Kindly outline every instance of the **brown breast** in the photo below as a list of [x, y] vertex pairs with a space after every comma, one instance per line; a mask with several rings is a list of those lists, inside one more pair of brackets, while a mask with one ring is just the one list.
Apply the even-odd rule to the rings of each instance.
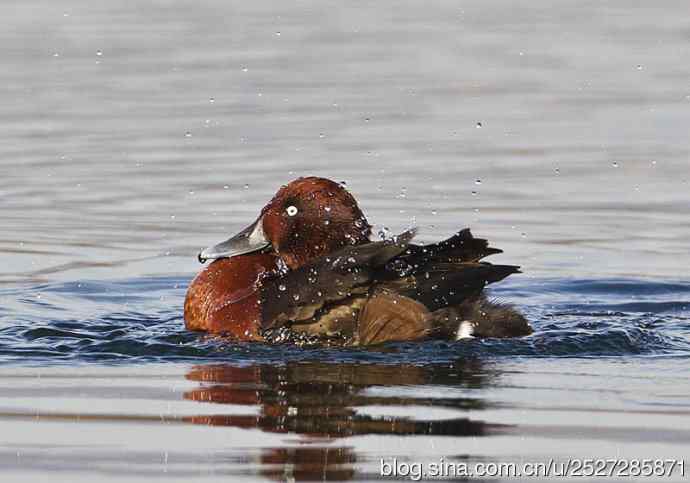
[[258, 283], [263, 274], [276, 268], [276, 257], [270, 254], [260, 254], [254, 253], [215, 261], [203, 269], [190, 284], [186, 296], [184, 307], [185, 326], [190, 330], [197, 330], [231, 335], [241, 340], [262, 340], [260, 333], [261, 324], [258, 291]]

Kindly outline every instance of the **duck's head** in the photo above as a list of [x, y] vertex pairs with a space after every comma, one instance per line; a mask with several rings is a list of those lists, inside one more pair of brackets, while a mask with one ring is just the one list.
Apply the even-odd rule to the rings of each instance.
[[348, 244], [358, 244], [368, 241], [371, 228], [354, 198], [342, 185], [325, 178], [313, 177], [304, 177], [295, 180], [281, 187], [273, 198], [262, 210], [257, 220], [246, 228], [222, 243], [202, 250], [199, 254], [199, 259], [202, 263], [207, 260], [230, 257], [260, 251], [272, 251], [289, 267], [295, 269], [315, 258], [332, 252]]

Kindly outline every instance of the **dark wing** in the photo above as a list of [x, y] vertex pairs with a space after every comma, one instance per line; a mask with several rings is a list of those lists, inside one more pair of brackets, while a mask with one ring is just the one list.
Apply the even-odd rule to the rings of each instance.
[[412, 265], [422, 266], [430, 261], [477, 262], [490, 255], [502, 253], [500, 249], [489, 247], [487, 239], [475, 238], [472, 234], [469, 228], [465, 228], [453, 236], [441, 242], [427, 245], [420, 245], [410, 244], [407, 253], [399, 258]]
[[[362, 339], [375, 343], [381, 342], [380, 334], [391, 334], [403, 327], [398, 323], [407, 318], [416, 319], [404, 327], [414, 328], [419, 337], [429, 329], [421, 316], [422, 308], [427, 312], [462, 303], [481, 294], [485, 286], [519, 271], [519, 267], [510, 265], [495, 265], [477, 260], [502, 251], [489, 247], [486, 240], [473, 237], [468, 228], [445, 241], [428, 245], [415, 245], [409, 244], [416, 232], [410, 230], [392, 240], [345, 247], [329, 255], [321, 257], [303, 267], [264, 279], [261, 288], [261, 317], [263, 329], [280, 327], [289, 323], [307, 322], [319, 312], [336, 306], [345, 307], [375, 290], [380, 299], [365, 310], [360, 319]], [[415, 309], [403, 318], [404, 311], [394, 307], [402, 301], [403, 306]], [[390, 294], [383, 298], [382, 293]], [[411, 299], [409, 303], [402, 298]]]
[[436, 262], [432, 261], [408, 276], [383, 282], [381, 286], [422, 303], [431, 311], [451, 305], [459, 304], [469, 298], [475, 297], [480, 294], [486, 285], [499, 281], [514, 273], [519, 273], [519, 267], [510, 265], [495, 265], [487, 263], [470, 263]]
[[391, 240], [374, 242], [353, 246], [347, 246], [329, 255], [320, 257], [307, 265], [263, 280], [261, 290], [262, 328], [267, 329], [281, 326], [288, 322], [298, 322], [310, 319], [325, 306], [344, 301], [354, 296], [367, 293], [374, 282], [377, 273], [381, 272], [384, 266], [394, 258], [405, 252], [415, 232], [411, 230]]
[[419, 301], [432, 311], [451, 305], [455, 305], [480, 294], [486, 285], [502, 280], [512, 273], [519, 273], [519, 267], [510, 265], [495, 265], [480, 261], [483, 257], [503, 252], [499, 249], [490, 247], [487, 240], [473, 237], [470, 230], [466, 228], [450, 238], [438, 243], [426, 245], [416, 245], [410, 244], [405, 252], [388, 263], [378, 277], [383, 287]]

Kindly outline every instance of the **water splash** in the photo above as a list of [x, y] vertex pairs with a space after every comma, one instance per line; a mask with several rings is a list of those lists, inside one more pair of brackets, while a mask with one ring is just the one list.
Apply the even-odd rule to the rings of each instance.
[[533, 358], [556, 357], [586, 358], [607, 357], [690, 357], [690, 282], [657, 282], [623, 279], [588, 280], [538, 279], [504, 282], [491, 292], [492, 297], [517, 304], [535, 326], [535, 334], [523, 339], [446, 341], [393, 344], [377, 348], [333, 348], [281, 346], [234, 342], [225, 338], [185, 331], [182, 316], [182, 306], [188, 278], [161, 277], [109, 282], [84, 281], [33, 286], [0, 290], [0, 363], [43, 364], [68, 363], [134, 363], [145, 362], [216, 361], [246, 363], [283, 363], [287, 361], [303, 361], [432, 364], [456, 360], [460, 357], [522, 357]]

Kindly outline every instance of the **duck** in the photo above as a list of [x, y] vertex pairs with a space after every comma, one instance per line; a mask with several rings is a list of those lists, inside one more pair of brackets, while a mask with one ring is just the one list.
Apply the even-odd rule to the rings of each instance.
[[526, 318], [511, 305], [488, 299], [484, 287], [521, 271], [519, 266], [488, 263], [483, 258], [503, 251], [488, 245], [488, 240], [474, 237], [467, 227], [441, 242], [428, 244], [412, 243], [417, 231], [413, 229], [383, 240], [371, 241], [371, 226], [351, 193], [341, 184], [326, 178], [310, 176], [296, 179], [281, 187], [250, 225], [225, 241], [201, 250], [197, 257], [204, 267], [189, 284], [184, 303], [185, 326], [189, 330], [227, 336], [234, 340], [270, 343], [327, 344], [350, 346], [371, 346], [394, 342], [407, 342], [431, 339], [505, 338], [529, 335], [534, 331]]

